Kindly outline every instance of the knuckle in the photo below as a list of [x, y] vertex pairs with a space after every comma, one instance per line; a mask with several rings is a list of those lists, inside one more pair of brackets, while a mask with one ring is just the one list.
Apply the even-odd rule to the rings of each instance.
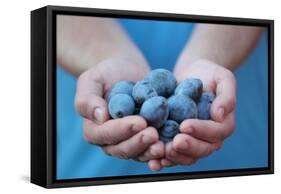
[[81, 73], [77, 80], [77, 86], [78, 88], [86, 82], [87, 82], [88, 78], [89, 77], [90, 77], [89, 71], [83, 71], [85, 72]]
[[173, 142], [173, 148], [178, 151], [182, 151], [186, 149], [184, 149], [184, 143], [186, 146], [190, 146], [190, 144], [188, 136], [183, 137], [182, 134], [179, 134], [175, 136]]
[[157, 131], [154, 127], [148, 127], [146, 131], [147, 132], [143, 132], [147, 134], [145, 135], [149, 135], [150, 137], [155, 139], [155, 143], [159, 138], [159, 135]]
[[108, 155], [111, 156], [115, 156], [121, 159], [126, 159], [124, 160], [130, 159], [129, 155], [128, 155], [127, 151], [121, 148], [119, 147], [121, 146], [115, 145], [108, 145], [106, 146], [102, 146], [103, 151]]
[[122, 149], [121, 149], [117, 147], [115, 151], [115, 155], [122, 159], [129, 160], [127, 159], [131, 159], [130, 158], [127, 152]]
[[234, 80], [235, 82], [235, 78], [233, 73], [228, 69], [224, 69], [225, 73], [225, 77], [226, 76], [229, 78]]
[[85, 141], [90, 144], [92, 144], [92, 140], [88, 134], [87, 132], [84, 132], [83, 136]]
[[237, 85], [236, 80], [236, 79], [233, 73], [229, 70], [228, 69], [229, 74], [228, 72], [230, 78], [232, 81], [236, 89], [236, 83]]
[[165, 147], [165, 155], [169, 157], [170, 155], [171, 157], [171, 153], [173, 150], [171, 144], [167, 144]]
[[235, 115], [233, 112], [232, 117], [230, 121], [231, 131], [235, 131], [234, 130], [236, 127]]
[[164, 150], [164, 148], [163, 150], [161, 149], [155, 149], [150, 151], [151, 153], [151, 157], [152, 155], [151, 159], [154, 158], [154, 159], [163, 157], [165, 153]]
[[230, 130], [234, 131], [236, 127], [236, 123], [234, 119], [233, 118], [232, 125], [232, 129]]
[[236, 125], [235, 127], [235, 125], [237, 124], [233, 123], [229, 129], [228, 131], [229, 131], [227, 135], [225, 136], [227, 137], [233, 134], [235, 130]]
[[145, 162], [143, 158], [139, 157], [137, 158], [132, 159], [139, 162]]
[[181, 163], [184, 165], [190, 165], [194, 164], [197, 160], [198, 159], [192, 158], [187, 158]]
[[188, 160], [183, 163], [186, 165], [191, 165], [192, 163], [192, 161], [190, 160]]
[[211, 146], [208, 146], [206, 149], [206, 151], [204, 155], [205, 156], [207, 156], [211, 154], [212, 152], [213, 151]]
[[140, 156], [134, 159], [135, 160], [140, 162], [144, 162], [148, 161], [148, 158], [147, 158], [143, 156]]
[[230, 136], [234, 133], [235, 129], [236, 128], [232, 127], [228, 129], [226, 133], [221, 140], [222, 140], [229, 137]]
[[225, 132], [221, 140], [222, 140], [230, 136], [234, 133], [236, 126], [235, 120], [233, 119], [232, 118], [229, 122], [229, 124], [225, 131]]
[[183, 152], [184, 151], [181, 146], [182, 145], [176, 144], [174, 147], [174, 149], [178, 152]]
[[223, 142], [221, 142], [216, 145], [214, 150], [218, 150], [221, 149], [222, 145], [223, 147]]
[[224, 143], [223, 140], [219, 145], [217, 149], [218, 150], [222, 148]]
[[184, 120], [181, 125], [184, 126], [182, 128], [182, 132], [186, 132], [184, 131], [189, 130], [190, 135], [192, 132], [192, 126], [188, 119], [186, 120]]
[[223, 138], [222, 137], [221, 133], [218, 132], [214, 133], [211, 137], [211, 139], [210, 139], [212, 143], [214, 143], [219, 141]]
[[230, 99], [229, 97], [228, 103], [228, 106], [232, 108], [230, 109], [234, 109], [236, 104], [236, 99], [233, 95]]
[[168, 159], [173, 161], [174, 159], [174, 154], [175, 156], [174, 151], [171, 150], [171, 151], [166, 152], [165, 154], [167, 158]]
[[165, 150], [163, 149], [161, 150], [159, 150], [161, 151], [157, 153], [159, 153], [158, 158], [161, 158], [165, 156]]
[[225, 77], [232, 82], [233, 85], [236, 89], [236, 79], [232, 71], [228, 69], [224, 69], [224, 72], [222, 72], [224, 76]]
[[197, 161], [198, 160], [193, 158], [191, 159], [190, 160], [188, 164], [189, 165], [195, 164]]
[[104, 142], [104, 143], [108, 145], [112, 145], [116, 143], [112, 136], [104, 131], [105, 132], [101, 133], [99, 138], [101, 138]]
[[90, 125], [88, 121], [85, 121], [83, 124], [83, 137], [86, 142], [90, 144], [94, 144], [93, 143], [90, 131]]
[[77, 98], [76, 96], [75, 103], [75, 108], [77, 112], [78, 112], [84, 116], [86, 112], [87, 108], [87, 98], [79, 96]]

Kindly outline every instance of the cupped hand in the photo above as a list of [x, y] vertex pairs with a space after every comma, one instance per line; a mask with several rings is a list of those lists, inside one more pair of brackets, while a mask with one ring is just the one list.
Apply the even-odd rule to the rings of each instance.
[[232, 134], [235, 128], [235, 116], [236, 94], [236, 82], [233, 73], [227, 69], [219, 65], [207, 60], [199, 60], [191, 64], [182, 65], [178, 65], [175, 70], [175, 76], [179, 82], [188, 78], [198, 78], [202, 80], [203, 84], [203, 91], [211, 91], [217, 96], [212, 104], [210, 112], [211, 116], [211, 120], [187, 119], [180, 124], [180, 134], [176, 135], [172, 142], [165, 145], [165, 158], [158, 160], [152, 160], [151, 163], [159, 169], [165, 166], [166, 167], [178, 164], [185, 165], [190, 165], [194, 163], [199, 159], [207, 156], [221, 147], [225, 139]]
[[133, 159], [144, 162], [149, 160], [163, 157], [164, 153], [164, 146], [162, 142], [158, 141], [159, 137], [156, 129], [152, 127], [148, 127], [146, 122], [141, 116], [130, 116], [118, 119], [111, 120], [107, 108], [107, 103], [104, 97], [113, 84], [121, 80], [134, 81], [141, 80], [149, 70], [149, 67], [144, 63], [137, 63], [122, 59], [108, 59], [98, 64], [81, 74], [77, 82], [77, 88], [75, 100], [75, 109], [84, 119], [84, 136], [87, 141], [92, 144], [98, 145], [109, 155], [125, 159]]

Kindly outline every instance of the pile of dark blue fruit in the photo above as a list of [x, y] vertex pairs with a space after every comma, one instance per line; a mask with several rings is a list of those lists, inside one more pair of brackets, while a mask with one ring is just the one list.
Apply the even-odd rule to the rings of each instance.
[[194, 118], [205, 120], [210, 119], [210, 108], [215, 96], [209, 92], [202, 92], [203, 86], [201, 79], [187, 79], [181, 82], [177, 86], [177, 81], [170, 71], [163, 69], [156, 69], [147, 74], [144, 79], [135, 83], [128, 81], [121, 81], [113, 85], [107, 96], [109, 113], [113, 119], [121, 118], [130, 115], [140, 115], [147, 121], [148, 125], [157, 128], [160, 136], [160, 140], [166, 143], [172, 140], [175, 135], [179, 133], [179, 125], [183, 120]]

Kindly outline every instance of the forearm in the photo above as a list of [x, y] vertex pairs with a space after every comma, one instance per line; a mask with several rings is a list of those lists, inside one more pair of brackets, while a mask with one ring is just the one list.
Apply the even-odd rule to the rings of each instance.
[[146, 63], [144, 58], [122, 28], [118, 24], [114, 19], [106, 18], [85, 17], [73, 16], [58, 16], [57, 21], [57, 63], [67, 70], [77, 76], [81, 73], [100, 62], [107, 59], [114, 58], [129, 61], [133, 63]]
[[259, 38], [263, 28], [257, 27], [242, 26], [226, 25], [204, 24], [198, 24], [195, 29], [190, 40], [179, 57], [175, 71], [179, 71], [180, 67], [190, 64], [200, 59], [206, 59], [232, 70], [239, 66], [255, 46]]

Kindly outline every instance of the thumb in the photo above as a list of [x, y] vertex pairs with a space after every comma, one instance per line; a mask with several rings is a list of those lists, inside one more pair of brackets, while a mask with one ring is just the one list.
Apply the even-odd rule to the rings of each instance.
[[217, 87], [216, 88], [216, 96], [214, 101], [211, 106], [211, 116], [215, 121], [222, 122], [227, 115], [235, 109], [236, 101], [236, 83], [234, 75], [230, 72], [225, 73], [227, 74], [221, 74], [219, 79], [216, 82]]
[[96, 122], [96, 123], [101, 124], [108, 120], [109, 116], [107, 108], [107, 103], [103, 98], [104, 89], [103, 85], [104, 85], [102, 81], [89, 76], [87, 72], [83, 73], [77, 80], [77, 86], [75, 100], [75, 107], [76, 111], [80, 113], [83, 117]]

